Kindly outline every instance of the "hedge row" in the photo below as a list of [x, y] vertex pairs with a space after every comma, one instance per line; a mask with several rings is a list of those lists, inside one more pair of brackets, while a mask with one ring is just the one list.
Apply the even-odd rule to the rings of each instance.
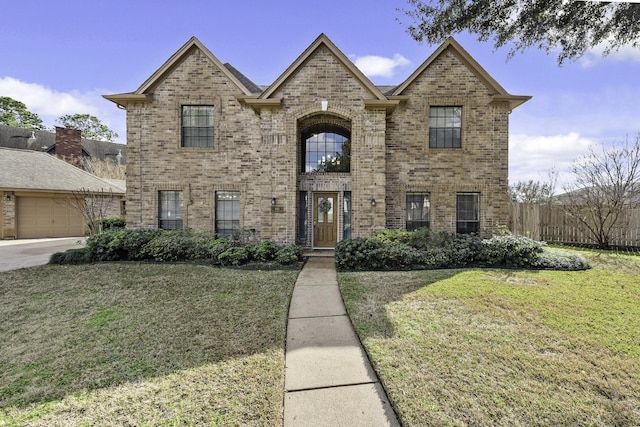
[[544, 248], [545, 243], [521, 236], [502, 235], [484, 239], [476, 235], [458, 235], [446, 232], [435, 233], [428, 229], [424, 228], [411, 232], [400, 230], [384, 230], [370, 238], [358, 238], [339, 242], [336, 247], [336, 264], [339, 270], [345, 271], [354, 270], [403, 270], [472, 267], [498, 267], [567, 270], [584, 270], [590, 268], [588, 263], [582, 255]]
[[280, 246], [273, 242], [266, 240], [256, 244], [245, 244], [239, 236], [224, 238], [216, 238], [208, 234], [185, 229], [167, 231], [163, 230], [135, 229], [109, 229], [98, 234], [88, 237], [84, 248], [54, 254], [49, 261], [53, 264], [71, 264], [107, 261], [207, 261], [217, 265], [240, 265], [252, 262], [271, 263], [286, 265], [296, 263], [302, 259], [302, 249], [295, 245]]

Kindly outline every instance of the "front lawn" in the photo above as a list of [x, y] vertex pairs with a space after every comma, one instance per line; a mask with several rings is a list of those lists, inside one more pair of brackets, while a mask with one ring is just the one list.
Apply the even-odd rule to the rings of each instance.
[[339, 273], [339, 283], [351, 318], [404, 424], [408, 426], [483, 425], [524, 426], [572, 425], [634, 426], [640, 423], [640, 258], [582, 250], [594, 268], [577, 272], [476, 269], [440, 270], [413, 272], [373, 272]]
[[287, 308], [298, 271], [246, 271], [189, 265], [116, 263], [78, 266], [48, 266], [0, 273], [0, 425], [262, 425], [280, 425], [282, 421], [282, 392], [284, 385], [284, 349]]

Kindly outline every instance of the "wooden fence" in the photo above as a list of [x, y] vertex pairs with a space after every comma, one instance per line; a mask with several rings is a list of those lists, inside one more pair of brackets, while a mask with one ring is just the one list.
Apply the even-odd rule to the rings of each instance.
[[[582, 224], [563, 210], [562, 206], [518, 203], [513, 203], [510, 227], [512, 234], [522, 235], [551, 243], [559, 243], [583, 245], [591, 245], [596, 243]], [[623, 213], [612, 233], [610, 242], [610, 246], [627, 247], [640, 247], [640, 209], [629, 209]]]

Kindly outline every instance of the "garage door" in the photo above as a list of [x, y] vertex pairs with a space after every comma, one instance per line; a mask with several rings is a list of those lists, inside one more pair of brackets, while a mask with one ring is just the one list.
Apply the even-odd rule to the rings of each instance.
[[65, 198], [27, 197], [17, 197], [17, 230], [18, 238], [70, 237], [82, 236], [84, 233], [84, 222], [82, 216], [79, 212], [68, 206]]

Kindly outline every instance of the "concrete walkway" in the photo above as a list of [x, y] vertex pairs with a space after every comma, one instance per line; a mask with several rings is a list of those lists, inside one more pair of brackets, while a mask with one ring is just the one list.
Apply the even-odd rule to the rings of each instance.
[[294, 288], [289, 314], [286, 349], [284, 416], [284, 426], [400, 426], [385, 393], [374, 372], [347, 315], [338, 287], [334, 257], [310, 257], [298, 278]]

